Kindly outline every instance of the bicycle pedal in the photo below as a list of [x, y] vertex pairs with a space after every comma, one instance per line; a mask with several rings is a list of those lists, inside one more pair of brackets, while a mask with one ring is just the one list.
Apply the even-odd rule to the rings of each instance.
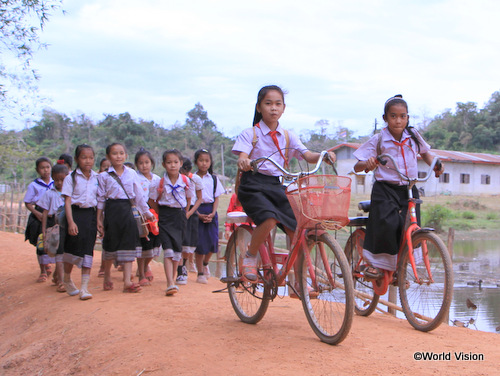
[[225, 283], [232, 283], [239, 282], [240, 280], [240, 278], [236, 277], [222, 277], [220, 280], [220, 282]]

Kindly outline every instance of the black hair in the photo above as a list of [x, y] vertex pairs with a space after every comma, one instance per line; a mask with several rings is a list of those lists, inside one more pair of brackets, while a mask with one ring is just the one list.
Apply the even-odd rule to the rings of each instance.
[[261, 104], [262, 100], [264, 99], [268, 92], [273, 91], [277, 91], [281, 94], [284, 104], [284, 99], [285, 93], [279, 86], [275, 85], [269, 85], [261, 88], [258, 93], [257, 100], [255, 107], [254, 117], [253, 121], [252, 126], [254, 126], [259, 123], [262, 118], [262, 114], [261, 113], [257, 111], [257, 107]]
[[196, 151], [194, 155], [194, 162], [196, 165], [198, 158], [199, 158], [201, 154], [208, 154], [210, 158], [210, 165], [208, 169], [208, 171], [212, 176], [213, 174], [213, 159], [212, 155], [210, 151], [206, 149], [200, 149]]
[[173, 154], [177, 156], [181, 162], [182, 162], [184, 158], [183, 158], [182, 154], [179, 150], [175, 149], [171, 149], [167, 150], [163, 153], [162, 158], [163, 163], [165, 163], [168, 155]]
[[189, 158], [185, 158], [182, 166], [181, 169], [186, 172], [190, 172], [192, 169], [192, 163], [190, 159]]
[[111, 151], [112, 147], [117, 146], [117, 145], [122, 146], [126, 154], [127, 152], [126, 146], [121, 143], [115, 142], [107, 146], [105, 152], [106, 150], [106, 155], [109, 155]]
[[71, 155], [67, 154], [61, 154], [58, 159], [58, 164], [61, 164], [61, 161], [66, 164], [69, 165], [69, 168], [72, 168], [73, 161], [73, 157]]
[[103, 163], [106, 161], [108, 161], [108, 159], [106, 158], [102, 158], [100, 162], [99, 163], [99, 169], [101, 168]]
[[[79, 167], [78, 162], [78, 160], [83, 150], [87, 149], [91, 150], [95, 157], [95, 153], [93, 148], [92, 147], [92, 146], [85, 144], [79, 144], [75, 149], [75, 156], [74, 158], [76, 162], [76, 166], [77, 168]], [[72, 171], [71, 175], [73, 182], [73, 187], [75, 184], [75, 182], [76, 168]]]
[[69, 171], [69, 168], [64, 164], [57, 163], [56, 165], [52, 166], [52, 173], [51, 171], [52, 177], [56, 174], [65, 173], [63, 174], [67, 175]]
[[50, 164], [51, 166], [52, 164], [49, 158], [45, 157], [41, 157], [39, 158], [35, 161], [36, 169], [37, 171], [38, 169], [40, 164], [44, 162], [46, 162]]
[[134, 161], [136, 167], [141, 156], [145, 155], [150, 159], [152, 166], [152, 171], [155, 167], [155, 161], [150, 152], [141, 147], [137, 153], [136, 153]]
[[131, 162], [124, 162], [124, 166], [126, 166], [134, 170], [135, 170], [135, 165]]
[[[383, 117], [385, 121], [387, 116], [390, 108], [391, 107], [395, 105], [400, 105], [398, 104], [405, 106], [407, 113], [408, 111], [408, 104], [403, 98], [402, 94], [397, 94], [385, 101], [384, 109], [384, 113]], [[420, 142], [413, 131], [413, 126], [412, 128], [409, 124], [409, 118], [408, 120], [405, 129], [407, 130], [410, 135], [412, 139], [417, 145], [419, 151], [420, 153]]]

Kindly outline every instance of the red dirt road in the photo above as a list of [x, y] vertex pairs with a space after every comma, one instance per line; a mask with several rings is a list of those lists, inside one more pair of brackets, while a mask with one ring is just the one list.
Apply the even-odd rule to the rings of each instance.
[[[102, 280], [96, 277], [100, 254], [96, 252], [95, 268], [92, 272], [90, 289], [95, 298], [87, 301], [56, 292], [50, 282], [37, 284], [38, 269], [33, 246], [23, 242], [23, 235], [0, 232], [0, 375], [249, 375], [440, 375], [497, 375], [500, 362], [500, 334], [443, 326], [428, 334], [415, 331], [406, 321], [377, 313], [368, 318], [355, 317], [352, 329], [346, 340], [336, 347], [320, 342], [309, 327], [299, 301], [286, 297], [273, 301], [264, 319], [258, 325], [248, 325], [239, 321], [233, 311], [226, 293], [211, 293], [224, 286], [216, 279], [211, 277], [208, 285], [196, 284], [194, 275], [190, 274], [188, 284], [174, 297], [164, 297], [165, 279], [161, 263], [152, 265], [155, 278], [152, 287], [145, 287], [140, 294], [122, 294], [121, 273], [113, 271], [115, 290], [102, 291]], [[428, 361], [414, 361], [415, 352], [429, 352], [450, 354], [452, 360]], [[457, 361], [454, 353], [483, 354], [483, 361]], [[79, 270], [74, 270], [75, 284], [80, 285]]]

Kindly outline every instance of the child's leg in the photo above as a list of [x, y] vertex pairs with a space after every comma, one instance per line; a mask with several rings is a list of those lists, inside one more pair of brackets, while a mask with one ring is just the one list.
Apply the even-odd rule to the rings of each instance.
[[111, 280], [111, 269], [113, 265], [113, 260], [103, 260], [104, 272], [104, 274], [103, 289], [107, 291], [113, 289], [113, 284]]
[[267, 238], [271, 230], [276, 226], [277, 222], [274, 218], [268, 218], [254, 229], [250, 244], [247, 252], [249, 257], [256, 257], [259, 249], [261, 245]]
[[139, 282], [140, 281], [144, 279], [145, 279], [145, 259], [143, 258], [137, 258], [137, 266]]
[[92, 298], [92, 294], [88, 291], [88, 284], [89, 282], [91, 269], [86, 267], [82, 267], [82, 277], [81, 275], [82, 280], [80, 292], [80, 299], [83, 300], [87, 300]]
[[[164, 268], [167, 281], [167, 288], [174, 285], [174, 266], [175, 262], [174, 262], [172, 257], [165, 257], [164, 262]], [[176, 267], [178, 265], [175, 265], [175, 269]]]
[[75, 285], [71, 278], [71, 273], [73, 268], [73, 264], [66, 262], [64, 262], [64, 272], [63, 283], [65, 288], [68, 295], [73, 296], [77, 295], [80, 291]]
[[132, 263], [131, 261], [127, 261], [122, 264], [123, 266], [123, 273], [124, 287], [127, 288], [133, 285], [132, 278]]

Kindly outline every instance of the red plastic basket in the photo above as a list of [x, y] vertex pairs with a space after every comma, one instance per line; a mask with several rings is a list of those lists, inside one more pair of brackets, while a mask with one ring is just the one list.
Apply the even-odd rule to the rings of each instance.
[[297, 220], [299, 228], [310, 229], [318, 227], [332, 230], [341, 228], [349, 222], [348, 211], [350, 203], [351, 188], [351, 179], [348, 177], [332, 175], [312, 175], [300, 179], [287, 187], [286, 193]]

